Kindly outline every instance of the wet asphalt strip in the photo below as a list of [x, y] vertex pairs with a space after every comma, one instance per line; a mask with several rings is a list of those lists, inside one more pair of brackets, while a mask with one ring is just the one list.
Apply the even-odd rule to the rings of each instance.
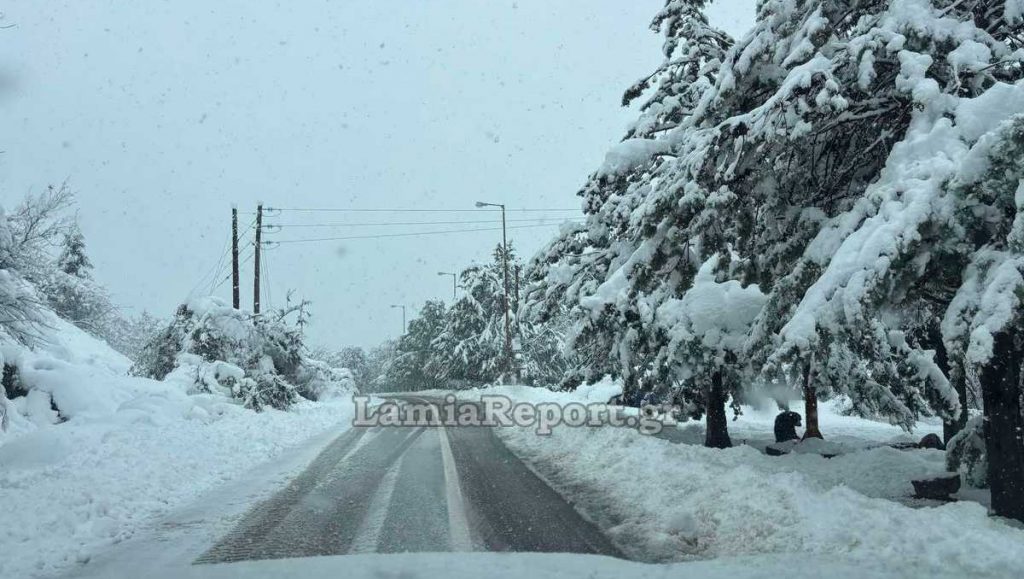
[[350, 429], [333, 442], [283, 490], [252, 509], [233, 530], [197, 559], [196, 564], [372, 552], [382, 553], [459, 551], [463, 550], [600, 554], [623, 558], [621, 552], [593, 525], [519, 459], [497, 437], [491, 427], [376, 427]]

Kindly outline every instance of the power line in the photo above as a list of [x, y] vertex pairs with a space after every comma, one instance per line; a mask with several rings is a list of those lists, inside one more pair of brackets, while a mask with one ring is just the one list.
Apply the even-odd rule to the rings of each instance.
[[269, 267], [266, 253], [261, 254], [261, 265], [263, 280], [263, 286], [265, 289], [266, 300], [268, 308], [273, 306], [271, 287], [271, 281], [269, 277]]
[[[247, 257], [244, 259], [240, 259], [239, 267], [248, 264], [248, 262], [252, 260], [255, 254], [256, 253], [252, 250], [252, 246], [248, 247], [249, 252]], [[212, 293], [218, 289], [226, 282], [231, 279], [232, 275], [229, 271], [228, 276], [226, 276], [215, 286], [211, 292]]]
[[[465, 213], [496, 212], [501, 209], [442, 209], [420, 208], [289, 208], [267, 207], [266, 211], [295, 212], [350, 212], [357, 213], [361, 212], [378, 213]], [[508, 208], [506, 212], [580, 212], [581, 208], [572, 208], [520, 209]]]
[[[274, 242], [279, 244], [290, 243], [319, 242], [364, 239], [373, 239], [424, 236], [460, 233], [477, 232], [500, 231], [503, 229], [499, 228], [484, 228], [451, 230], [403, 233], [337, 237], [304, 239], [280, 240]], [[508, 227], [508, 229], [521, 229], [539, 227], [549, 227], [554, 224], [547, 224], [543, 225], [529, 225]]]
[[198, 281], [189, 292], [191, 294], [207, 283], [207, 280], [217, 280], [218, 269], [225, 256], [230, 252], [230, 236], [226, 239], [224, 251], [220, 255], [213, 265]]
[[[433, 225], [449, 225], [472, 224], [495, 223], [494, 219], [487, 220], [468, 220], [446, 221], [420, 221], [355, 223], [351, 222], [298, 224], [273, 224], [264, 227], [287, 228], [314, 228], [347, 227], [388, 226]], [[540, 221], [550, 221], [559, 223], [565, 220], [565, 217], [535, 217], [533, 218], [509, 219], [508, 222], [533, 223]]]

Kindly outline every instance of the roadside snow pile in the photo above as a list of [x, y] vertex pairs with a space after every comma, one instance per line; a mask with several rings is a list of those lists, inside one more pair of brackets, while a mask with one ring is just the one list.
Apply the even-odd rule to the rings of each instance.
[[223, 389], [195, 389], [195, 375], [223, 383], [230, 377], [245, 379], [227, 363], [196, 363], [205, 373], [190, 374], [180, 369], [161, 381], [127, 375], [131, 362], [99, 340], [41, 307], [36, 310], [30, 343], [0, 339], [0, 360], [4, 369], [0, 410], [4, 410], [6, 427], [0, 435], [0, 577], [36, 577], [50, 575], [89, 558], [106, 547], [128, 537], [163, 513], [260, 464], [275, 459], [313, 436], [332, 428], [340, 431], [350, 426], [352, 412], [350, 375], [305, 359], [293, 370], [297, 380], [324, 401], [297, 401], [288, 413], [270, 409], [254, 413]]
[[269, 410], [257, 414], [217, 395], [187, 395], [176, 386], [139, 378], [109, 376], [104, 379], [93, 376], [81, 384], [111, 392], [123, 399], [110, 414], [75, 418], [66, 423], [10, 436], [0, 447], [0, 514], [4, 531], [0, 535], [0, 577], [35, 577], [51, 575], [66, 567], [87, 561], [91, 556], [152, 523], [153, 519], [260, 464], [273, 460], [313, 436], [332, 428], [339, 432], [350, 426], [352, 401], [338, 398], [329, 402], [299, 402], [288, 412]]
[[984, 507], [969, 501], [916, 510], [892, 501], [875, 498], [909, 493], [909, 478], [944, 470], [941, 451], [903, 452], [884, 447], [829, 459], [807, 455], [769, 458], [748, 445], [722, 450], [667, 442], [623, 428], [558, 428], [548, 437], [536, 437], [532, 430], [515, 428], [499, 431], [510, 446], [565, 492], [630, 555], [641, 560], [670, 561], [767, 554], [802, 554], [838, 556], [854, 561], [876, 562], [883, 558], [919, 570], [920, 575], [1017, 576], [1024, 574], [1024, 532], [989, 518]]

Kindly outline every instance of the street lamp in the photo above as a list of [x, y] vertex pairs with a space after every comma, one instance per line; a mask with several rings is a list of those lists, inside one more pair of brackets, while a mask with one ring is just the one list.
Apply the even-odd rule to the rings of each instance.
[[406, 334], [406, 306], [402, 305], [391, 305], [390, 307], [394, 309], [400, 308], [402, 311], [402, 335]]
[[457, 285], [457, 274], [448, 272], [438, 272], [437, 276], [451, 276], [453, 283], [453, 303], [456, 299]]
[[504, 273], [504, 301], [505, 333], [505, 346], [506, 368], [507, 371], [511, 370], [512, 355], [510, 317], [509, 308], [510, 304], [509, 295], [509, 281], [508, 250], [506, 220], [506, 208], [504, 204], [490, 203], [478, 201], [474, 204], [478, 208], [493, 207], [497, 207], [501, 209], [502, 219], [502, 246], [503, 248], [502, 257]]

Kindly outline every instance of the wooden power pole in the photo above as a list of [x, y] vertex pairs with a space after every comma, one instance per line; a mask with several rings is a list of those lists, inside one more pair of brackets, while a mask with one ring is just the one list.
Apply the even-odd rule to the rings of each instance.
[[232, 289], [232, 298], [233, 308], [237, 310], [240, 309], [240, 284], [239, 261], [238, 215], [237, 207], [232, 207]]
[[262, 226], [263, 206], [261, 202], [257, 208], [257, 212], [255, 229], [254, 254], [254, 287], [253, 314], [260, 314], [260, 274], [261, 260], [262, 238]]

